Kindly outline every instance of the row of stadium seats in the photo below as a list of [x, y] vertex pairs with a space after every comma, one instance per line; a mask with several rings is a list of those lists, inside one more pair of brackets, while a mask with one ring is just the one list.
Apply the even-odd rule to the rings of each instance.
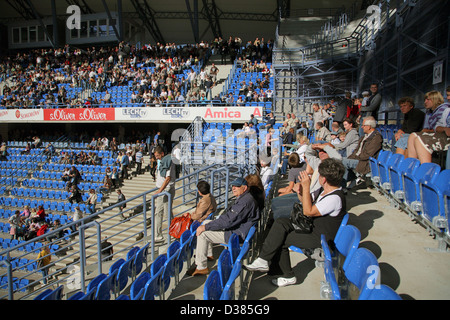
[[30, 170], [38, 168], [38, 164], [33, 162], [23, 161], [19, 161], [15, 160], [17, 161], [0, 161], [0, 167], [3, 169], [26, 169]]
[[[22, 181], [22, 186], [24, 187], [39, 188], [44, 189], [42, 188], [53, 189], [59, 189], [61, 190], [66, 188], [66, 182], [62, 181], [47, 179], [49, 180], [43, 179], [26, 179]], [[91, 182], [81, 182], [77, 185], [80, 190], [88, 191], [90, 188], [95, 190], [103, 185], [102, 183], [98, 182]], [[100, 176], [100, 174], [97, 174], [97, 180]], [[0, 179], [0, 185], [1, 183], [1, 178]], [[10, 185], [15, 185], [14, 183]]]
[[[401, 298], [393, 289], [386, 285], [380, 283], [381, 274], [378, 262], [376, 257], [370, 250], [360, 247], [361, 233], [359, 229], [352, 225], [348, 224], [349, 216], [348, 214], [344, 217], [333, 242], [333, 246], [329, 245], [323, 234], [321, 237], [321, 243], [324, 257], [324, 261], [317, 263], [324, 268], [324, 281], [320, 289], [320, 293], [322, 298], [333, 300], [401, 300]], [[291, 245], [289, 249], [295, 252], [304, 254], [301, 249]]]
[[[108, 166], [112, 169], [113, 168], [107, 165], [83, 165], [77, 164], [73, 165], [69, 164], [47, 163], [42, 166], [42, 168], [45, 176], [53, 174], [52, 173], [52, 171], [55, 171], [55, 174], [59, 173], [63, 171], [67, 168], [71, 168], [73, 166], [81, 173], [105, 173]], [[116, 165], [117, 169], [121, 167]], [[41, 173], [39, 173], [39, 177], [41, 177]]]
[[[24, 201], [34, 201], [27, 198], [35, 198], [53, 200], [67, 200], [70, 194], [68, 191], [54, 190], [41, 189], [29, 188], [15, 188], [14, 192], [10, 193], [14, 198], [4, 197], [0, 197], [0, 204], [7, 206], [17, 206], [22, 207]], [[89, 193], [85, 192], [82, 196], [84, 202], [89, 197]], [[14, 196], [21, 197], [26, 197], [26, 199], [22, 199], [23, 201], [20, 201], [20, 198], [16, 198]], [[101, 199], [102, 197], [101, 193], [97, 194]]]
[[450, 227], [449, 223], [450, 185], [450, 169], [441, 170], [439, 164], [431, 163], [425, 163], [421, 164], [419, 160], [412, 158], [406, 158], [402, 155], [382, 150], [377, 159], [373, 158], [370, 159], [371, 171], [371, 179], [376, 187], [394, 204], [413, 218], [431, 228], [430, 232], [439, 237], [449, 238]]

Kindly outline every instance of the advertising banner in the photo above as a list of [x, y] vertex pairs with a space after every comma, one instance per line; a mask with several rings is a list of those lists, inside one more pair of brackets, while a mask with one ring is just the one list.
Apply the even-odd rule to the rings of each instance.
[[3, 109], [5, 110], [0, 110], [0, 122], [3, 121], [20, 122], [25, 121], [23, 122], [32, 121], [42, 121], [43, 119], [43, 114], [42, 109]]
[[235, 122], [242, 123], [249, 120], [252, 113], [258, 120], [263, 116], [263, 111], [262, 107], [154, 107], [149, 107], [145, 108], [115, 108], [116, 113], [115, 117], [117, 121], [146, 122], [159, 122], [163, 123], [172, 122], [179, 122], [190, 123], [198, 116], [209, 122]]
[[109, 121], [115, 121], [115, 112], [114, 108], [77, 108], [75, 109], [44, 109], [44, 121], [59, 121], [63, 122], [70, 121], [86, 121], [90, 122]]

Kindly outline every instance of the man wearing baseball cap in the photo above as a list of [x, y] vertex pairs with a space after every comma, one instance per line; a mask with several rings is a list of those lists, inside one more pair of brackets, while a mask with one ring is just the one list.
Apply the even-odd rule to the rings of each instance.
[[230, 236], [234, 233], [240, 237], [242, 243], [246, 237], [249, 230], [260, 218], [260, 213], [256, 202], [250, 193], [247, 182], [244, 178], [238, 178], [231, 182], [232, 190], [233, 194], [236, 198], [234, 204], [230, 206], [216, 220], [206, 220], [203, 224], [198, 227], [196, 233], [197, 239], [195, 265], [188, 271], [188, 275], [205, 275], [209, 273], [207, 266], [207, 261], [212, 259], [212, 244], [228, 243]]

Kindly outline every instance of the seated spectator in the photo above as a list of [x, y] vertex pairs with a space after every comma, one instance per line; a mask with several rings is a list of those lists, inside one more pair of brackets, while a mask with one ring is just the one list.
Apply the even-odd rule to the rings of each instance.
[[260, 159], [261, 168], [260, 173], [261, 180], [265, 191], [268, 189], [269, 184], [273, 179], [273, 174], [274, 176], [273, 170], [270, 166], [270, 164], [269, 162], [262, 159]]
[[415, 104], [413, 99], [409, 97], [402, 97], [398, 102], [400, 109], [404, 116], [403, 122], [401, 128], [395, 133], [394, 137], [396, 141], [394, 145], [395, 149], [395, 153], [399, 154], [403, 154], [404, 156], [408, 157], [406, 150], [407, 150], [407, 145], [408, 139], [411, 133], [421, 131], [423, 127], [425, 116], [424, 112], [420, 110], [415, 108]]
[[39, 220], [39, 221], [44, 222], [47, 215], [43, 206], [39, 204], [38, 209], [36, 214]]
[[449, 115], [450, 111], [450, 105], [444, 102], [442, 94], [437, 91], [430, 91], [425, 96], [425, 107], [427, 110], [422, 131], [411, 133], [408, 139], [407, 150], [408, 157], [416, 158], [420, 160], [421, 163], [431, 162], [432, 158], [432, 153], [438, 151], [443, 151], [448, 149], [450, 143], [450, 139], [445, 132], [450, 130], [450, 119]]
[[34, 217], [35, 218], [31, 218], [31, 222], [28, 226], [24, 234], [24, 240], [27, 241], [28, 241], [36, 237], [37, 231], [40, 229], [41, 225], [41, 224], [38, 218]]
[[8, 155], [6, 143], [4, 142], [2, 142], [2, 144], [0, 148], [0, 161], [7, 161], [7, 155]]
[[25, 150], [21, 151], [21, 154], [24, 155], [29, 154], [31, 150], [31, 144], [29, 143], [28, 142], [25, 148]]
[[108, 192], [112, 189], [113, 183], [110, 177], [110, 175], [106, 174], [105, 175], [103, 181], [103, 185], [100, 187], [99, 187], [98, 191], [103, 193], [104, 192]]
[[340, 152], [343, 157], [347, 156], [352, 154], [356, 147], [358, 146], [359, 138], [358, 130], [355, 127], [356, 125], [354, 121], [348, 118], [343, 120], [343, 125], [345, 130], [345, 134], [343, 135], [344, 139], [335, 144], [331, 144], [336, 150]]
[[111, 181], [114, 188], [118, 187], [120, 182], [119, 179], [119, 173], [117, 167], [113, 167], [113, 169], [111, 175]]
[[70, 203], [71, 204], [75, 203], [73, 202], [79, 203], [83, 201], [82, 199], [82, 195], [78, 187], [74, 185], [73, 185], [70, 190], [70, 192], [71, 192], [69, 197], [68, 200]]
[[99, 101], [106, 103], [104, 104], [110, 104], [112, 102], [111, 99], [111, 95], [108, 90], [107, 92], [106, 90], [104, 98]]
[[293, 191], [294, 184], [297, 182], [299, 174], [300, 171], [304, 171], [306, 168], [306, 162], [302, 161], [300, 161], [300, 158], [298, 154], [294, 152], [290, 155], [289, 156], [288, 160], [288, 164], [290, 167], [288, 179], [289, 183], [285, 188], [282, 188], [278, 189], [278, 195], [281, 196], [292, 193]]
[[330, 142], [331, 138], [331, 134], [330, 132], [324, 125], [320, 120], [319, 122], [317, 122], [315, 126], [316, 132], [315, 139], [315, 143], [319, 143]]
[[247, 182], [250, 194], [251, 194], [257, 203], [260, 213], [264, 209], [265, 201], [265, 196], [264, 187], [261, 179], [259, 175], [255, 174], [250, 174], [245, 177], [245, 179]]
[[44, 155], [53, 156], [55, 153], [55, 148], [51, 142], [50, 142], [45, 149], [43, 153]]
[[[50, 241], [61, 239], [63, 238], [65, 233], [64, 229], [60, 229], [58, 233], [47, 237], [46, 240], [52, 242]], [[51, 227], [50, 226], [49, 231], [53, 231], [61, 227], [62, 226], [59, 219], [56, 219], [53, 223]]]
[[[353, 183], [358, 183], [356, 175], [357, 174], [361, 177], [365, 176], [366, 174], [370, 172], [370, 165], [369, 161], [370, 157], [376, 158], [382, 148], [383, 138], [382, 136], [376, 128], [377, 123], [374, 117], [369, 116], [369, 117], [364, 118], [362, 123], [363, 131], [365, 135], [359, 139], [358, 145], [352, 154], [342, 160], [346, 171], [344, 175], [344, 192], [346, 192], [346, 187], [349, 189], [353, 187]], [[347, 182], [351, 182], [350, 186], [347, 186]]]
[[20, 211], [16, 210], [14, 214], [9, 217], [8, 221], [10, 224], [10, 230], [11, 240], [16, 239], [18, 239], [23, 236], [23, 234], [21, 230], [22, 226], [22, 220], [20, 216]]
[[[314, 193], [303, 192], [299, 198], [303, 206], [303, 214], [313, 218], [313, 228], [311, 233], [297, 233], [289, 217], [276, 219], [265, 240], [258, 258], [251, 264], [242, 266], [249, 271], [254, 271], [269, 272], [273, 275], [279, 275], [279, 277], [272, 280], [273, 284], [280, 287], [296, 284], [297, 280], [292, 269], [289, 254], [289, 246], [293, 245], [307, 252], [313, 249], [321, 247], [321, 235], [324, 234], [327, 241], [334, 239], [342, 220], [346, 213], [346, 203], [345, 196], [340, 186], [345, 169], [340, 161], [332, 159], [324, 159], [319, 166], [319, 179], [321, 187], [318, 192]], [[306, 171], [300, 172], [300, 179], [303, 190], [310, 190], [311, 180]], [[296, 191], [301, 190], [296, 187]]]
[[88, 214], [92, 214], [96, 211], [95, 208], [97, 201], [98, 197], [94, 189], [90, 189], [89, 192], [89, 197], [86, 201], [86, 210]]
[[237, 198], [231, 206], [215, 220], [207, 220], [201, 225], [196, 230], [197, 239], [195, 263], [191, 269], [187, 271], [187, 275], [205, 275], [209, 273], [207, 265], [208, 257], [212, 258], [212, 244], [223, 243], [227, 243], [232, 233], [237, 234], [242, 242], [245, 239], [249, 230], [260, 218], [260, 214], [257, 203], [249, 191], [248, 182], [243, 178], [239, 178], [231, 182], [233, 195]]
[[[200, 180], [197, 185], [198, 193], [201, 197], [197, 204], [196, 208], [194, 212], [190, 214], [191, 219], [199, 221], [201, 223], [206, 220], [209, 215], [217, 210], [217, 204], [214, 196], [210, 192], [210, 186], [208, 182]], [[188, 213], [183, 214], [186, 216]]]

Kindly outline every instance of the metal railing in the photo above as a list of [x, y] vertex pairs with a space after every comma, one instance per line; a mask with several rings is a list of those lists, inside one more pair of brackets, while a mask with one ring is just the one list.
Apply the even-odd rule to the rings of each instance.
[[[373, 12], [369, 11], [363, 17], [350, 35], [342, 38], [343, 30], [347, 27], [350, 20], [346, 14], [342, 14], [338, 24], [334, 26], [328, 23], [324, 26], [319, 34], [315, 35], [311, 44], [301, 47], [289, 48], [284, 45], [273, 49], [273, 60], [275, 65], [305, 65], [309, 63], [315, 63], [321, 59], [336, 58], [338, 57], [347, 58], [351, 55], [357, 55], [366, 50], [374, 48], [375, 40], [380, 32], [386, 28], [387, 24], [397, 11], [397, 8], [390, 7], [389, 1], [380, 1], [377, 9], [379, 15], [375, 20]], [[409, 5], [405, 2], [401, 7]]]

